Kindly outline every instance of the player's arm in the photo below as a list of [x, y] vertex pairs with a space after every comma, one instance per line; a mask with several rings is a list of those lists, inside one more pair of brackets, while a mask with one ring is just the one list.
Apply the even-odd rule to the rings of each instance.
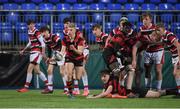
[[21, 56], [23, 54], [25, 50], [31, 46], [31, 44], [30, 39], [29, 41], [25, 48], [22, 50], [20, 52]]
[[108, 90], [104, 91], [101, 93], [95, 96], [89, 97], [90, 98], [101, 98], [105, 97], [112, 92], [113, 87], [112, 86], [111, 84], [107, 89]]
[[138, 48], [143, 44], [139, 41], [138, 40], [134, 46], [133, 45], [132, 52], [132, 67], [135, 68], [136, 68], [136, 59], [137, 61], [136, 56]]
[[47, 60], [47, 57], [45, 53], [45, 44], [43, 38], [43, 37], [44, 36], [40, 35], [39, 34], [38, 39], [41, 44], [42, 48], [42, 55], [45, 60]]
[[77, 50], [74, 45], [70, 45], [70, 49], [72, 50], [77, 54], [81, 55], [83, 53], [84, 47], [84, 40], [80, 40], [82, 41], [78, 44]]
[[173, 44], [177, 47], [179, 59], [180, 59], [180, 45], [178, 39], [175, 39]]

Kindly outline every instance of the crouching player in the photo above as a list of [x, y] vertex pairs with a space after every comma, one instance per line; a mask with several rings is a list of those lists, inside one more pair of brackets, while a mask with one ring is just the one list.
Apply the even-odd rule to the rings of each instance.
[[[49, 28], [45, 26], [46, 27], [42, 27], [40, 30], [42, 33], [44, 40], [45, 43], [47, 47], [48, 51], [48, 59], [47, 57], [46, 62], [48, 65], [48, 70], [47, 68], [48, 76], [48, 81], [49, 85], [47, 89], [42, 92], [44, 94], [52, 93], [53, 91], [53, 70], [54, 66], [58, 65], [60, 70], [64, 68], [61, 68], [65, 66], [63, 66], [64, 64], [65, 59], [64, 59], [63, 55], [61, 60], [57, 58], [57, 55], [61, 55], [59, 54], [61, 49], [62, 44], [61, 46], [61, 41], [60, 37], [56, 34], [50, 34], [50, 32]], [[62, 77], [64, 76], [63, 74]], [[51, 55], [52, 53], [52, 57]]]

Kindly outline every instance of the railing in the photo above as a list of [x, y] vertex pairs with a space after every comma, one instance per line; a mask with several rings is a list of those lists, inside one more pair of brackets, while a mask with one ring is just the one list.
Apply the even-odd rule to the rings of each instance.
[[[12, 10], [14, 11], [6, 10], [1, 10], [0, 13], [1, 14], [0, 19], [0, 51], [11, 52], [16, 52], [18, 51], [26, 45], [28, 40], [27, 31], [27, 27], [26, 22], [28, 19], [32, 19], [36, 21], [36, 26], [38, 29], [42, 26], [47, 25], [51, 28], [52, 33], [59, 33], [62, 38], [63, 38], [62, 32], [63, 30], [63, 19], [66, 17], [71, 17], [73, 22], [75, 22], [77, 26], [83, 32], [84, 36], [86, 39], [91, 48], [93, 49], [94, 45], [96, 45], [95, 38], [92, 34], [91, 28], [93, 24], [98, 23], [102, 25], [103, 29], [106, 33], [109, 33], [114, 27], [118, 26], [118, 22], [121, 17], [123, 16], [127, 16], [132, 24], [134, 24], [134, 29], [138, 31], [138, 28], [142, 25], [140, 15], [145, 12], [147, 12], [148, 11], [140, 10], [132, 10], [134, 11], [128, 10], [61, 10], [63, 11], [55, 10], [46, 11], [42, 10]], [[179, 37], [180, 37], [180, 13], [179, 15], [180, 10], [152, 10], [148, 12], [151, 12], [153, 16], [153, 22], [155, 23], [160, 22], [164, 22], [166, 26], [167, 29], [173, 32]]]

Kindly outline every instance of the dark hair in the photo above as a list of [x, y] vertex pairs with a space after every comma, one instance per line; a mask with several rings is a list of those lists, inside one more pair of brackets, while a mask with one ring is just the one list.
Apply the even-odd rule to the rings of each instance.
[[165, 28], [165, 25], [162, 23], [157, 23], [156, 26], [156, 28]]
[[101, 25], [97, 24], [95, 24], [92, 26], [92, 30], [95, 30], [93, 29], [97, 28], [101, 29], [102, 28]]
[[33, 23], [34, 25], [35, 21], [31, 19], [30, 18], [27, 22], [27, 25], [29, 25]]
[[110, 75], [111, 71], [107, 69], [103, 70], [101, 70], [100, 73], [101, 76], [105, 74]]
[[50, 29], [46, 26], [44, 26], [40, 28], [40, 32], [49, 31], [50, 33]]
[[67, 18], [64, 18], [63, 22], [64, 24], [68, 22], [71, 22], [71, 19], [69, 17], [65, 17]]
[[142, 19], [146, 18], [144, 17], [150, 17], [148, 18], [152, 19], [152, 17], [151, 13], [147, 12], [148, 13], [143, 13], [142, 15]]

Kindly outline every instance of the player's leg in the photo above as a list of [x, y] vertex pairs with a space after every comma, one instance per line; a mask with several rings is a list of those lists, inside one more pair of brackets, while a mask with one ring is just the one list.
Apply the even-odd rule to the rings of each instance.
[[65, 65], [60, 65], [59, 71], [60, 69], [60, 74], [61, 74], [64, 86], [64, 94], [67, 94], [68, 92], [67, 83], [66, 85], [67, 76], [65, 72]]
[[32, 78], [32, 73], [34, 66], [34, 64], [30, 63], [28, 66], [26, 80], [26, 84], [25, 82], [24, 87], [16, 91], [21, 92], [27, 92], [31, 82]]
[[79, 80], [77, 78], [77, 74], [75, 68], [73, 71], [73, 78], [74, 86], [73, 95], [79, 95], [80, 94], [79, 85]]
[[176, 58], [172, 58], [173, 68], [174, 66], [173, 70], [173, 74], [175, 78], [176, 83], [178, 92], [179, 95], [180, 93], [180, 69], [178, 67], [179, 57], [177, 56]]

